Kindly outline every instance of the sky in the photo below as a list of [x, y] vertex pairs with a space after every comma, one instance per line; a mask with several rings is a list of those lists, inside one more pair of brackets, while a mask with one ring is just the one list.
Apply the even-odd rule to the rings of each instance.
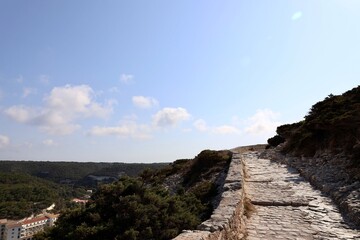
[[266, 0], [246, 1], [240, 0], [218, 1], [206, 0], [154, 1], [76, 0], [50, 1], [0, 0], [0, 160], [127, 162], [168, 162], [184, 158], [192, 158], [205, 149], [229, 149], [239, 146], [262, 143], [275, 134], [277, 126], [302, 120], [312, 105], [330, 94], [340, 94], [360, 84], [360, 1], [356, 0]]

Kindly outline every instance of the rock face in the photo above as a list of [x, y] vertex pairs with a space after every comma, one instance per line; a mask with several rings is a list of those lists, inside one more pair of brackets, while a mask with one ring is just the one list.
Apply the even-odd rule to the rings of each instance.
[[289, 155], [284, 155], [280, 154], [279, 149], [282, 147], [278, 147], [278, 149], [268, 150], [263, 153], [263, 157], [267, 157], [275, 161], [283, 163], [296, 169], [300, 172], [301, 175], [317, 188], [330, 196], [339, 207], [341, 212], [345, 215], [347, 219], [360, 229], [360, 182], [350, 176], [349, 173], [353, 175], [355, 174], [351, 172], [351, 162], [345, 155], [341, 154], [334, 155], [328, 152], [319, 152], [313, 157], [293, 157]]
[[244, 235], [244, 222], [245, 224], [244, 207], [243, 203], [245, 195], [243, 185], [244, 170], [243, 167], [240, 154], [234, 153], [231, 161], [226, 179], [223, 187], [223, 191], [219, 205], [214, 211], [210, 218], [198, 226], [198, 230], [194, 231], [185, 231], [173, 240], [224, 240], [236, 240], [243, 239]]

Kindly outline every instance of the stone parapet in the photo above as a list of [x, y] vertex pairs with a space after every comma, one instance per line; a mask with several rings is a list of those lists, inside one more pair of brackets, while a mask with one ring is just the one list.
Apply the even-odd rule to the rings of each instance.
[[244, 204], [245, 195], [243, 186], [244, 178], [244, 167], [240, 154], [234, 152], [223, 187], [223, 191], [219, 205], [214, 211], [210, 218], [199, 225], [197, 230], [185, 230], [173, 240], [238, 240], [244, 237]]

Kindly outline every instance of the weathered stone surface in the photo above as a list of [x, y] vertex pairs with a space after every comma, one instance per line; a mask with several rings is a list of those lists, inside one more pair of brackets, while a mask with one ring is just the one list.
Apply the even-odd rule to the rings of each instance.
[[271, 161], [281, 162], [298, 170], [303, 177], [310, 181], [310, 183], [323, 192], [331, 196], [334, 201], [340, 208], [341, 212], [359, 228], [360, 228], [360, 182], [349, 176], [349, 172], [351, 172], [353, 162], [341, 153], [335, 155], [326, 151], [318, 151], [314, 157], [301, 157], [285, 156], [279, 153], [280, 145], [279, 149], [267, 150], [262, 155], [266, 158], [273, 160]]
[[[320, 191], [316, 190], [307, 182], [293, 169], [282, 164], [259, 158], [258, 152], [244, 154], [245, 167], [247, 172], [247, 178], [245, 182], [246, 193], [254, 205], [255, 210], [246, 223], [247, 235], [247, 240], [264, 239], [360, 239], [360, 232], [346, 225], [339, 211], [331, 199], [323, 195]], [[262, 181], [265, 179], [271, 179], [271, 181]]]

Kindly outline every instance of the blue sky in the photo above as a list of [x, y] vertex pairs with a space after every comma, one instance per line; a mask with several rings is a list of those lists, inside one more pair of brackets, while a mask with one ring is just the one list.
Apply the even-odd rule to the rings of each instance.
[[66, 1], [38, 1], [0, 0], [0, 159], [66, 161], [159, 162], [193, 157], [204, 149], [227, 149], [242, 145], [263, 143], [275, 133], [276, 126], [301, 120], [313, 104], [331, 94], [339, 94], [358, 85], [360, 77], [360, 14], [360, 0], [242, 1]]

